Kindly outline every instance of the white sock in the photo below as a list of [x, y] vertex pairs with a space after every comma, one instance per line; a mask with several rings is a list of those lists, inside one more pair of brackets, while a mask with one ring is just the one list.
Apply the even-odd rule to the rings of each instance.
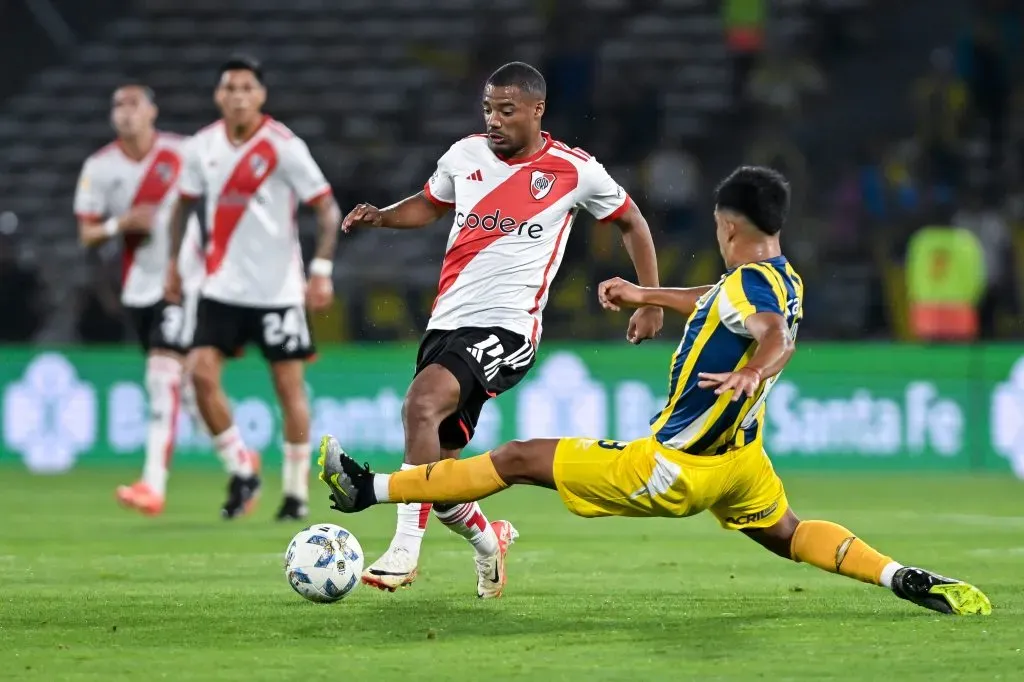
[[168, 469], [173, 453], [175, 432], [179, 407], [182, 369], [180, 364], [176, 359], [165, 356], [152, 356], [147, 359], [145, 380], [149, 403], [149, 418], [145, 454], [145, 460], [142, 480], [158, 495], [165, 495]]
[[304, 501], [308, 501], [309, 485], [310, 458], [311, 454], [309, 443], [285, 443], [284, 448], [283, 473], [283, 491], [285, 495], [294, 497]]
[[[397, 509], [397, 523], [396, 532], [390, 546], [395, 549], [400, 548], [404, 549], [414, 556], [418, 557], [423, 537], [430, 514], [431, 504], [427, 503], [401, 503], [396, 505]], [[404, 463], [400, 469], [405, 470], [415, 468], [415, 465]]]
[[886, 565], [881, 572], [879, 580], [882, 586], [891, 589], [893, 577], [896, 572], [904, 566], [894, 561]]
[[451, 507], [441, 510], [435, 505], [434, 512], [438, 519], [452, 531], [467, 539], [474, 547], [479, 556], [491, 556], [499, 551], [498, 538], [477, 502], [457, 504]]
[[385, 503], [390, 502], [389, 486], [390, 474], [374, 474], [373, 483], [374, 491], [374, 495], [378, 503]]
[[252, 458], [241, 437], [237, 426], [233, 425], [222, 433], [214, 437], [214, 445], [217, 453], [228, 473], [245, 477], [251, 476], [255, 473]]

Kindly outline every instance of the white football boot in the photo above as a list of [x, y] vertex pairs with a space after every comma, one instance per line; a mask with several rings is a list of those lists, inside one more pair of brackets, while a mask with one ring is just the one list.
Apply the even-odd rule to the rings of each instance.
[[500, 520], [490, 523], [498, 539], [498, 550], [495, 554], [487, 556], [477, 556], [475, 560], [478, 577], [478, 597], [484, 599], [501, 597], [507, 581], [507, 576], [505, 564], [506, 557], [509, 546], [518, 538], [518, 533], [509, 521]]
[[377, 589], [393, 592], [402, 587], [408, 587], [413, 583], [417, 575], [418, 557], [413, 556], [407, 549], [400, 547], [391, 547], [376, 561], [365, 569], [362, 574], [362, 583]]

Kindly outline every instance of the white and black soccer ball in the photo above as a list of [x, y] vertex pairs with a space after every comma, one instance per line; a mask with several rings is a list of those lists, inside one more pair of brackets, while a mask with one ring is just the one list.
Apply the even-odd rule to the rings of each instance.
[[331, 603], [343, 599], [358, 586], [364, 563], [364, 554], [358, 541], [348, 530], [333, 524], [318, 524], [302, 530], [290, 541], [285, 556], [285, 575], [292, 588], [300, 595], [308, 600], [319, 603]]

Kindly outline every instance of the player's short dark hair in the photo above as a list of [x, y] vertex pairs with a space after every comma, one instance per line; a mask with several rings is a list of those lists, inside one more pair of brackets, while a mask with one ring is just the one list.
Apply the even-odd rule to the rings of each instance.
[[785, 223], [790, 205], [790, 185], [781, 173], [771, 168], [756, 166], [743, 166], [736, 169], [717, 186], [714, 196], [716, 208], [728, 210], [741, 214], [762, 232], [771, 235], [779, 234]]
[[534, 67], [523, 62], [516, 61], [505, 64], [492, 73], [485, 84], [497, 87], [517, 87], [521, 92], [529, 94], [539, 99], [544, 99], [546, 95], [546, 82], [542, 74]]
[[155, 93], [152, 88], [138, 81], [129, 81], [119, 85], [115, 91], [127, 88], [134, 88], [139, 90], [147, 100], [148, 100], [155, 105]]
[[262, 85], [264, 81], [264, 75], [260, 61], [251, 55], [239, 53], [231, 56], [226, 61], [222, 63], [218, 71], [218, 78], [222, 78], [225, 72], [240, 70], [251, 72]]

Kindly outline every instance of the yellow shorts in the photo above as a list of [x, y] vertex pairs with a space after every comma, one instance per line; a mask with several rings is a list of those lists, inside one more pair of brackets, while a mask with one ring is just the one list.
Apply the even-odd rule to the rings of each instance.
[[715, 456], [695, 456], [664, 447], [653, 436], [629, 442], [572, 438], [560, 439], [554, 458], [554, 481], [567, 509], [580, 516], [687, 517], [709, 509], [726, 529], [764, 528], [773, 525], [785, 514], [789, 507], [783, 486], [760, 442], [756, 441], [727, 454]]

